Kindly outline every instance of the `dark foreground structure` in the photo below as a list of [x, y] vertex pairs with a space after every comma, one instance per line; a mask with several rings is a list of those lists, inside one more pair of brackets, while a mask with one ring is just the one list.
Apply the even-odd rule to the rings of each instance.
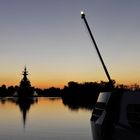
[[91, 124], [93, 135], [93, 140], [124, 140], [124, 139], [128, 140], [132, 140], [132, 139], [136, 140], [140, 140], [140, 92], [136, 92], [132, 91], [126, 92], [120, 90], [115, 90], [113, 86], [113, 81], [112, 81], [105, 65], [98, 48], [91, 31], [90, 29], [84, 13], [82, 11], [81, 16], [81, 17], [84, 21], [92, 40], [103, 67], [110, 84], [111, 90], [110, 88], [110, 92], [101, 92], [99, 95], [92, 114], [91, 120]]
[[134, 139], [135, 140], [139, 140], [140, 138], [140, 92], [136, 91], [120, 92], [122, 91], [117, 91], [110, 93], [111, 92], [106, 92], [100, 93], [94, 109], [92, 115], [91, 120], [91, 124], [93, 135], [93, 139], [96, 140], [123, 140], [125, 139], [130, 140]]

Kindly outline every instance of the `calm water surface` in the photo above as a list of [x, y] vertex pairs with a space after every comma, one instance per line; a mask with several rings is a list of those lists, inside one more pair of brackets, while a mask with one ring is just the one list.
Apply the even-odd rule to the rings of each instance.
[[0, 99], [0, 140], [54, 140], [92, 140], [91, 128], [90, 123], [91, 111], [89, 110], [83, 109], [73, 110], [63, 104], [63, 102], [61, 98], [37, 98], [33, 100], [27, 101], [21, 101], [16, 98], [3, 98], [5, 99]]

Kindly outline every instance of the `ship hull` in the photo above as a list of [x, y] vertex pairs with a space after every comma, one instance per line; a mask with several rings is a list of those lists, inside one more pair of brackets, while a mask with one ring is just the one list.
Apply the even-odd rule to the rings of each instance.
[[33, 97], [34, 95], [34, 90], [31, 88], [19, 88], [18, 93], [18, 97], [25, 98], [29, 97]]
[[132, 140], [132, 139], [139, 140], [140, 138], [140, 92], [134, 92], [130, 91], [128, 92], [119, 92], [113, 93], [114, 95], [112, 96], [112, 93], [100, 93], [96, 104], [92, 114], [91, 120], [91, 124], [93, 136], [93, 140], [125, 140], [123, 139]]

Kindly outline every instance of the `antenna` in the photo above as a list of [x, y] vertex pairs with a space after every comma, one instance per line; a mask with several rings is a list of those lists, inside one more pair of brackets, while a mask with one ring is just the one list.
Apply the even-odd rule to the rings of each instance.
[[112, 81], [108, 71], [106, 67], [100, 52], [97, 45], [95, 40], [93, 36], [89, 26], [84, 12], [82, 10], [81, 12], [81, 18], [83, 19], [88, 31], [94, 45], [98, 55], [101, 62], [106, 75], [108, 79], [110, 84], [111, 84], [112, 87], [113, 85], [113, 81]]

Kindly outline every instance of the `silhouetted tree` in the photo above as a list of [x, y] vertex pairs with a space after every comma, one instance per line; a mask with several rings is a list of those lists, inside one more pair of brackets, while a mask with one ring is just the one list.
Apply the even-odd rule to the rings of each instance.
[[7, 95], [9, 96], [13, 96], [13, 95], [15, 92], [16, 91], [14, 87], [13, 86], [9, 86], [7, 89]]
[[0, 96], [4, 97], [7, 96], [7, 90], [6, 85], [2, 85], [0, 88]]
[[44, 91], [43, 91], [45, 96], [52, 97], [61, 97], [61, 92], [60, 88], [50, 87], [52, 88], [44, 89]]

